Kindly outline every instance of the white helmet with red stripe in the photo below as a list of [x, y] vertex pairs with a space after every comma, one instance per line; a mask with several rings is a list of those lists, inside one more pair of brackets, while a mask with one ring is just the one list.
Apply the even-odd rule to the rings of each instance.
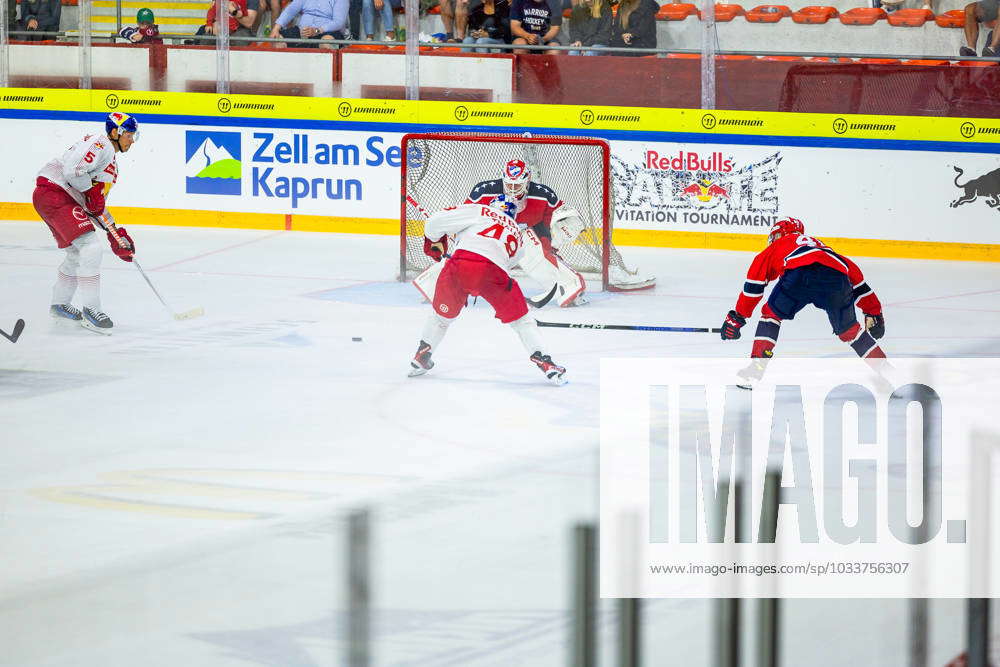
[[531, 179], [531, 174], [530, 170], [524, 161], [517, 159], [512, 159], [505, 164], [502, 177], [504, 192], [509, 199], [516, 201], [523, 199], [527, 194]]
[[776, 221], [772, 226], [769, 233], [768, 242], [770, 244], [786, 235], [797, 234], [804, 234], [804, 226], [801, 220], [789, 217]]

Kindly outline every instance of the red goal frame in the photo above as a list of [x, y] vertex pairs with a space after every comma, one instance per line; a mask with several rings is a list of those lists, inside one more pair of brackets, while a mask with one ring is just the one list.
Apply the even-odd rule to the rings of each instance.
[[602, 188], [601, 254], [602, 258], [601, 282], [603, 291], [609, 290], [609, 269], [611, 258], [611, 239], [612, 233], [610, 200], [611, 196], [610, 146], [608, 142], [602, 139], [548, 135], [533, 137], [522, 137], [515, 134], [482, 134], [470, 132], [455, 133], [440, 132], [436, 133], [406, 133], [401, 139], [402, 160], [400, 174], [400, 253], [399, 280], [405, 282], [407, 269], [407, 184], [408, 156], [407, 143], [414, 140], [438, 140], [501, 143], [513, 143], [547, 145], [555, 144], [566, 145], [591, 146], [600, 149], [603, 173]]

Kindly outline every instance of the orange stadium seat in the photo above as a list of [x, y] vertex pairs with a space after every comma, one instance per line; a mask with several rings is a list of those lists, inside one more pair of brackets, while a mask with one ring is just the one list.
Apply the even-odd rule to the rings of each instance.
[[889, 58], [860, 58], [855, 62], [866, 64], [901, 64], [901, 60], [897, 59]]
[[954, 65], [958, 66], [969, 67], [989, 67], [996, 66], [998, 63], [995, 61], [959, 61]]
[[776, 62], [801, 62], [805, 60], [804, 58], [796, 56], [761, 56], [759, 59], [763, 61]]
[[829, 19], [837, 17], [839, 13], [834, 7], [828, 6], [805, 6], [791, 15], [794, 22], [802, 24], [821, 24], [826, 23]]
[[934, 16], [933, 12], [928, 9], [901, 9], [887, 15], [887, 20], [890, 25], [898, 27], [920, 27], [924, 25], [926, 21], [933, 20]]
[[[694, 4], [688, 3], [669, 3], [660, 7], [658, 12], [655, 17], [660, 20], [677, 21], [683, 20], [692, 15], [697, 15], [698, 11]], [[617, 8], [617, 3], [614, 8]]]
[[923, 59], [916, 59], [912, 60], [906, 60], [901, 64], [908, 65], [933, 66], [937, 66], [948, 65], [949, 61], [945, 60]]
[[[743, 7], [738, 4], [715, 4], [715, 20], [718, 22], [727, 22], [732, 20], [737, 16], [744, 15], [745, 13]], [[698, 16], [701, 16], [700, 11]]]
[[838, 18], [844, 25], [873, 25], [879, 20], [886, 20], [887, 14], [883, 8], [854, 8], [840, 14]]
[[427, 12], [427, 14], [434, 15], [438, 15], [442, 12], [439, 5], [435, 5], [434, 7], [430, 8]]
[[964, 10], [958, 9], [954, 9], [935, 16], [934, 21], [938, 26], [946, 28], [963, 28], [965, 24]]
[[758, 23], [774, 23], [779, 22], [783, 17], [793, 16], [789, 7], [784, 5], [760, 5], [745, 13], [746, 21]]

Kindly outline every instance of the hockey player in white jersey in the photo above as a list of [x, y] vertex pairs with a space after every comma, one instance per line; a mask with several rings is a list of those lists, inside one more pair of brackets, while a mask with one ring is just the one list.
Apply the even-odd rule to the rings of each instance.
[[[436, 282], [432, 300], [434, 312], [430, 314], [424, 326], [417, 352], [411, 364], [410, 377], [423, 375], [434, 366], [431, 356], [440, 343], [452, 321], [459, 315], [469, 296], [481, 296], [495, 308], [496, 318], [514, 328], [531, 359], [552, 384], [565, 385], [565, 368], [555, 364], [546, 352], [533, 318], [529, 317], [526, 301], [518, 284], [508, 272], [523, 256], [522, 233], [514, 219], [516, 205], [501, 194], [488, 204], [465, 204], [445, 209], [431, 216], [425, 223], [424, 252], [437, 262], [449, 257]], [[449, 255], [449, 236], [453, 236], [452, 251]]]
[[[113, 252], [124, 261], [131, 262], [136, 247], [124, 227], [117, 227], [106, 207], [106, 197], [118, 178], [116, 153], [127, 152], [136, 140], [138, 129], [136, 119], [127, 114], [114, 111], [105, 118], [105, 133], [88, 135], [42, 167], [38, 174], [32, 199], [35, 209], [48, 226], [59, 247], [67, 252], [59, 269], [56, 283], [53, 289], [50, 311], [53, 317], [79, 322], [84, 327], [103, 334], [110, 334], [114, 323], [102, 309], [100, 295], [100, 269], [103, 247], [95, 232], [95, 222], [106, 232]], [[82, 311], [71, 303], [77, 292]]]

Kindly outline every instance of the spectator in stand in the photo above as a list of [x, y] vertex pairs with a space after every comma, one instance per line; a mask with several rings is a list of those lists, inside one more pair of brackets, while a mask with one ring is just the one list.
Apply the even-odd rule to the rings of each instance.
[[[582, 46], [586, 47], [601, 46], [608, 46], [611, 40], [612, 10], [605, 0], [581, 0], [572, 10], [569, 29], [571, 42], [570, 46]], [[585, 51], [568, 51], [569, 55], [601, 55], [601, 51], [587, 50]]]
[[[228, 0], [228, 7], [229, 17], [228, 21], [230, 37], [237, 36], [253, 37], [252, 27], [257, 15], [257, 10], [248, 10], [247, 0]], [[206, 17], [206, 24], [200, 27], [195, 36], [212, 35], [219, 35], [220, 23], [216, 17], [216, 2], [211, 2]], [[205, 39], [195, 43], [214, 45], [216, 41]], [[246, 46], [248, 42], [240, 42], [237, 46]]]
[[[21, 7], [21, 19], [18, 25], [21, 31], [44, 32], [57, 32], [59, 29], [61, 13], [61, 0], [23, 0]], [[56, 36], [48, 35], [30, 35], [21, 37], [23, 41], [31, 41], [54, 40]]]
[[990, 29], [982, 53], [984, 57], [993, 57], [1000, 54], [1000, 31], [996, 30], [998, 13], [999, 0], [980, 0], [965, 5], [965, 25], [964, 29], [967, 45], [960, 47], [960, 56], [975, 56], [979, 35], [979, 24], [982, 23], [985, 27]]
[[122, 28], [119, 34], [121, 37], [134, 44], [162, 44], [163, 40], [159, 36], [158, 25], [154, 23], [155, 19], [153, 12], [147, 8], [142, 8], [137, 13], [137, 26], [126, 26]]
[[[270, 23], [274, 22], [280, 14], [281, 10], [281, 0], [260, 0], [257, 9], [257, 14], [251, 29], [254, 36], [260, 35], [261, 26], [263, 25], [265, 34], [270, 32]], [[268, 14], [269, 23], [264, 23], [265, 14]], [[250, 0], [248, 7], [253, 5], [256, 0]]]
[[[17, 11], [18, 3], [17, 5], [17, 0], [7, 0], [7, 26], [8, 32], [18, 30]], [[18, 39], [17, 37], [13, 37], [10, 39]]]
[[469, 0], [440, 0], [439, 4], [440, 8], [440, 13], [446, 35], [446, 41], [451, 42], [463, 42], [466, 35], [469, 9]]
[[360, 39], [362, 26], [361, 18], [363, 13], [363, 0], [349, 0], [348, 20], [350, 37], [352, 39]]
[[[544, 45], [560, 46], [557, 36], [561, 28], [562, 18], [561, 0], [512, 0], [510, 12], [510, 22], [513, 44]], [[539, 53], [539, 51], [515, 50], [514, 54]], [[549, 51], [548, 54], [557, 54], [559, 51]]]
[[[510, 22], [510, 5], [508, 0], [483, 0], [483, 2], [472, 9], [468, 16], [468, 34], [463, 41], [467, 44], [488, 45], [507, 44], [511, 43]], [[502, 53], [500, 49], [483, 49], [474, 49], [478, 53], [486, 53], [491, 51], [495, 53]]]
[[[293, 39], [302, 37], [308, 40], [317, 40], [321, 43], [310, 44], [306, 42], [302, 46], [316, 46], [327, 49], [334, 49], [337, 45], [330, 44], [327, 40], [348, 38], [345, 32], [349, 7], [349, 0], [293, 0], [282, 12], [271, 31], [271, 38], [283, 37]], [[277, 43], [277, 47], [284, 48], [286, 43]], [[290, 25], [299, 16], [297, 25]]]
[[[619, 5], [617, 13], [612, 20], [612, 34], [609, 46], [616, 47], [647, 48], [656, 48], [657, 42], [655, 17], [659, 10], [659, 5], [653, 0], [623, 0]], [[642, 56], [648, 54], [640, 53], [620, 53], [616, 55]]]
[[375, 15], [377, 11], [381, 18], [381, 26], [385, 36], [385, 41], [395, 41], [394, 20], [393, 7], [389, 0], [363, 0], [362, 11], [362, 20], [366, 37], [370, 41], [374, 40], [374, 32]]

